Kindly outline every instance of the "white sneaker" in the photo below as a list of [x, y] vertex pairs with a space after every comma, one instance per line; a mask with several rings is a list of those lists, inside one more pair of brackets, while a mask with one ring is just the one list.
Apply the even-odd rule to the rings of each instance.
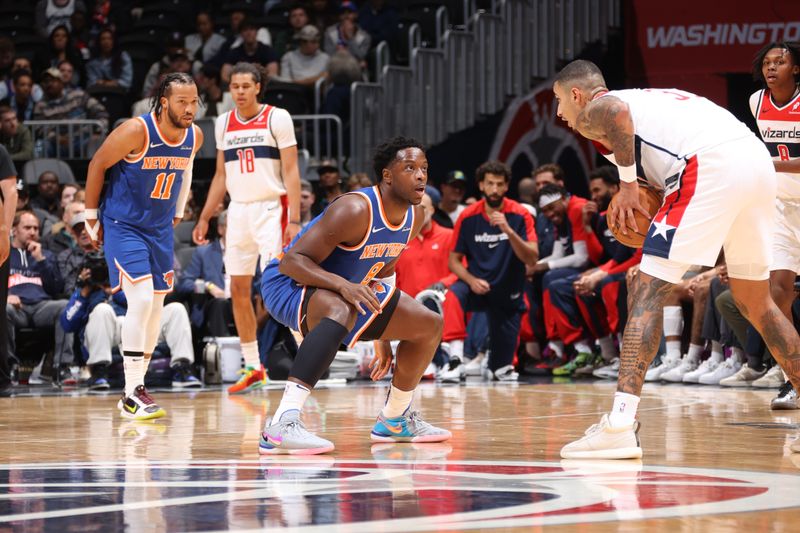
[[487, 358], [483, 354], [479, 354], [474, 358], [467, 362], [464, 366], [464, 370], [465, 376], [481, 376], [485, 367], [485, 362]]
[[437, 368], [435, 364], [431, 362], [426, 368], [421, 379], [426, 380], [434, 380], [437, 372]]
[[720, 363], [711, 359], [707, 359], [698, 366], [696, 370], [686, 373], [683, 377], [683, 383], [699, 383], [699, 378], [703, 375], [714, 371]]
[[493, 372], [487, 368], [485, 371], [485, 378], [491, 381], [510, 382], [514, 382], [518, 381], [518, 373], [514, 371], [513, 365], [507, 365], [498, 369]]
[[700, 384], [709, 385], [719, 385], [721, 380], [728, 378], [736, 374], [740, 369], [742, 365], [739, 361], [732, 358], [728, 358], [718, 365], [714, 371], [700, 376], [699, 381]]
[[595, 377], [605, 379], [617, 379], [618, 377], [620, 365], [620, 361], [619, 357], [614, 357], [610, 363], [594, 370], [591, 374]]
[[726, 387], [747, 387], [751, 386], [752, 382], [761, 377], [766, 373], [766, 370], [761, 371], [757, 371], [750, 368], [746, 362], [740, 369], [740, 370], [733, 375], [720, 381], [718, 385]]
[[690, 360], [686, 357], [684, 357], [679, 365], [672, 369], [661, 374], [661, 380], [669, 382], [675, 382], [679, 383], [683, 381], [683, 377], [688, 373], [692, 372], [698, 368], [699, 364], [698, 360]]
[[681, 363], [681, 359], [678, 358], [674, 359], [667, 358], [665, 357], [659, 366], [650, 366], [645, 376], [645, 382], [659, 381], [663, 374], [677, 367]]
[[438, 381], [445, 383], [459, 383], [465, 377], [464, 370], [465, 364], [464, 366], [458, 357], [454, 357], [438, 372]]
[[780, 388], [785, 381], [781, 367], [779, 365], [775, 364], [766, 374], [752, 382], [751, 386], [758, 388]]
[[639, 427], [638, 421], [629, 426], [621, 428], [611, 427], [608, 416], [604, 413], [599, 423], [591, 426], [585, 433], [583, 437], [564, 446], [560, 452], [562, 459], [637, 459], [642, 457], [642, 451], [637, 435]]

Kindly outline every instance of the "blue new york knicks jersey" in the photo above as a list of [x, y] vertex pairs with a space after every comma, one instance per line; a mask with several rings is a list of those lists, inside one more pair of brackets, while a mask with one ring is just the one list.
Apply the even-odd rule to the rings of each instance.
[[151, 113], [136, 118], [144, 123], [146, 131], [145, 148], [141, 153], [126, 157], [113, 166], [108, 172], [106, 190], [101, 206], [103, 217], [130, 224], [145, 230], [159, 228], [172, 225], [177, 200], [183, 179], [183, 173], [188, 165], [195, 146], [195, 134], [193, 126], [187, 129], [182, 140], [176, 144], [169, 143], [160, 135], [155, 116]]
[[[339, 245], [319, 265], [327, 271], [336, 274], [354, 283], [368, 284], [385, 266], [399, 256], [408, 243], [414, 222], [414, 209], [410, 205], [401, 224], [395, 226], [388, 221], [385, 215], [377, 186], [348, 193], [362, 195], [370, 204], [370, 223], [361, 242], [351, 247]], [[302, 321], [301, 308], [306, 291], [305, 287], [279, 272], [279, 259], [275, 258], [267, 265], [262, 277], [262, 295], [266, 307], [272, 317], [292, 329], [299, 330]], [[357, 317], [356, 325], [345, 339], [345, 344], [352, 345], [376, 316], [368, 313]], [[386, 304], [395, 290], [376, 282], [373, 288], [382, 307]], [[309, 223], [283, 251], [286, 252], [323, 217], [324, 212]]]

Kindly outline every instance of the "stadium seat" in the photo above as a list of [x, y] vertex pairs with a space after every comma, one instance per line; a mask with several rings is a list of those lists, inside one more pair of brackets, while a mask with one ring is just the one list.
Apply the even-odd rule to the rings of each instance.
[[76, 182], [74, 175], [70, 166], [65, 162], [58, 159], [42, 158], [31, 160], [25, 163], [22, 170], [22, 174], [25, 184], [30, 185], [34, 185], [38, 184], [38, 179], [41, 174], [46, 171], [53, 171], [59, 178], [59, 183], [63, 185], [66, 184], [75, 184]]
[[192, 232], [195, 225], [195, 221], [181, 221], [174, 229], [174, 233], [175, 243], [179, 242], [185, 245], [193, 246], [192, 236]]
[[296, 84], [270, 81], [264, 91], [261, 101], [265, 103], [286, 109], [291, 115], [308, 114], [311, 107], [310, 99], [311, 95], [308, 89]]

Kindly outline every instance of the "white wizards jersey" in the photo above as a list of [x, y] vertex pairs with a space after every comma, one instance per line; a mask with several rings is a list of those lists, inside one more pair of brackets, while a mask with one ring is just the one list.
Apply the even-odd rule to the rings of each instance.
[[245, 203], [260, 201], [275, 200], [286, 193], [281, 171], [280, 150], [297, 144], [292, 119], [286, 110], [268, 105], [264, 105], [259, 113], [248, 120], [243, 120], [235, 109], [225, 113], [216, 119], [215, 128], [216, 146], [224, 155], [226, 178], [226, 187], [232, 201]]
[[[773, 159], [786, 161], [800, 158], [800, 91], [786, 104], [779, 107], [773, 102], [769, 89], [764, 89], [756, 92], [750, 97], [750, 108], [756, 120], [760, 136], [767, 147]], [[800, 201], [800, 174], [781, 172], [776, 173], [778, 181], [778, 197], [783, 200]]]
[[[703, 151], [726, 142], [754, 135], [747, 126], [734, 117], [731, 113], [707, 99], [688, 92], [676, 89], [631, 89], [607, 92], [598, 98], [613, 96], [625, 102], [629, 107], [635, 134], [635, 155], [638, 175], [659, 189], [672, 189], [689, 158]], [[613, 153], [605, 157], [614, 162]]]

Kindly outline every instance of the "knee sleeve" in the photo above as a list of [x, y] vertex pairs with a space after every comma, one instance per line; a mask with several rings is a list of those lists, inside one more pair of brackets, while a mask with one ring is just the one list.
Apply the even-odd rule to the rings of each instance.
[[128, 303], [126, 314], [123, 321], [121, 337], [123, 350], [127, 352], [145, 352], [146, 340], [146, 332], [154, 301], [154, 292], [152, 279], [148, 278], [133, 283], [123, 276], [122, 286]]

